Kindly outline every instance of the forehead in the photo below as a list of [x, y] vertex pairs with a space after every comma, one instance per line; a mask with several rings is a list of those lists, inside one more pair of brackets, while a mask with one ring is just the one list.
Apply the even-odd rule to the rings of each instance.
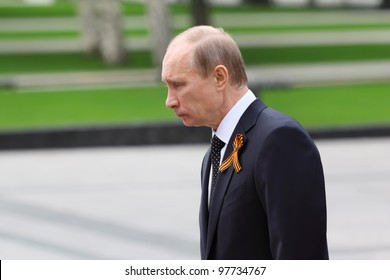
[[162, 80], [164, 81], [173, 80], [185, 75], [189, 73], [194, 71], [194, 69], [190, 67], [191, 49], [188, 45], [179, 45], [181, 46], [174, 45], [169, 48], [163, 60], [162, 67]]

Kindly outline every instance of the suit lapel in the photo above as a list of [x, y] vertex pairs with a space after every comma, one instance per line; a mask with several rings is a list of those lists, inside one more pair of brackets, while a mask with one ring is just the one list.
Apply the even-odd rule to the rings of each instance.
[[209, 215], [208, 202], [208, 194], [209, 176], [209, 172], [211, 167], [210, 152], [209, 148], [204, 157], [202, 165], [201, 178], [202, 179], [201, 184], [202, 192], [199, 217], [201, 234], [201, 251], [202, 259], [205, 259], [207, 234], [208, 228]]
[[[228, 169], [218, 175], [216, 185], [213, 202], [209, 210], [208, 226], [207, 229], [206, 258], [208, 257], [214, 237], [223, 203], [225, 194], [227, 190], [233, 174], [234, 174], [234, 169], [232, 165]], [[261, 111], [266, 108], [264, 104], [258, 99], [252, 103], [244, 113], [237, 125], [230, 139], [224, 155], [223, 161], [232, 153], [233, 149], [233, 143], [234, 139], [237, 134], [243, 134], [244, 140], [244, 147], [247, 140], [246, 133], [254, 126]]]
[[[209, 217], [207, 237], [207, 255], [209, 254], [214, 237], [220, 214], [222, 207], [225, 194], [227, 190], [235, 168], [230, 167], [222, 173], [219, 174], [217, 178], [213, 201], [210, 206], [209, 213]], [[228, 146], [225, 152], [224, 161], [228, 155], [232, 152], [232, 139], [230, 139]]]

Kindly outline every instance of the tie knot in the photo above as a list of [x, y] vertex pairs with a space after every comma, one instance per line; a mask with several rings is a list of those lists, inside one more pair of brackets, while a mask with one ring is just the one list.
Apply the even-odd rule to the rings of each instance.
[[225, 143], [215, 135], [212, 138], [211, 145], [211, 149], [215, 151], [219, 151], [224, 147]]
[[211, 162], [212, 164], [214, 169], [217, 170], [220, 162], [220, 158], [221, 150], [224, 146], [226, 144], [221, 140], [215, 135], [214, 135], [211, 142]]

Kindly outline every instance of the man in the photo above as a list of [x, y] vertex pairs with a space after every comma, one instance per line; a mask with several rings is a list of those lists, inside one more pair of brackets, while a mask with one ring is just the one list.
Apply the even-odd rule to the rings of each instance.
[[[247, 79], [241, 54], [236, 44], [231, 37], [222, 30], [209, 26], [198, 26], [189, 29], [180, 34], [170, 43], [163, 61], [162, 78], [168, 89], [166, 107], [173, 109], [186, 126], [206, 126], [212, 129], [213, 136], [213, 147], [207, 151], [203, 161], [201, 173], [202, 191], [200, 211], [201, 259], [328, 259], [326, 232], [326, 207], [323, 172], [319, 153], [307, 132], [293, 119], [266, 106], [248, 89]], [[220, 143], [218, 148], [214, 143]]]

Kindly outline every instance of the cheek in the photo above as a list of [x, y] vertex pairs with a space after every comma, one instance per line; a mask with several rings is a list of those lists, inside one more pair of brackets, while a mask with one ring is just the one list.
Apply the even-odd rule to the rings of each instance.
[[184, 89], [181, 95], [181, 105], [192, 109], [193, 110], [207, 114], [211, 113], [210, 111], [217, 109], [219, 100], [218, 97], [218, 93], [215, 92], [215, 89], [206, 83], [195, 84], [191, 85]]
[[210, 113], [210, 112], [215, 106], [215, 100], [213, 100], [212, 96], [207, 92], [198, 92], [198, 93], [195, 98], [192, 99], [191, 105], [197, 109], [198, 111], [202, 111], [204, 113]]
[[221, 103], [221, 98], [220, 100], [221, 95], [212, 88], [206, 88], [202, 93], [202, 99], [205, 107], [206, 107], [210, 110], [214, 110], [218, 109]]

